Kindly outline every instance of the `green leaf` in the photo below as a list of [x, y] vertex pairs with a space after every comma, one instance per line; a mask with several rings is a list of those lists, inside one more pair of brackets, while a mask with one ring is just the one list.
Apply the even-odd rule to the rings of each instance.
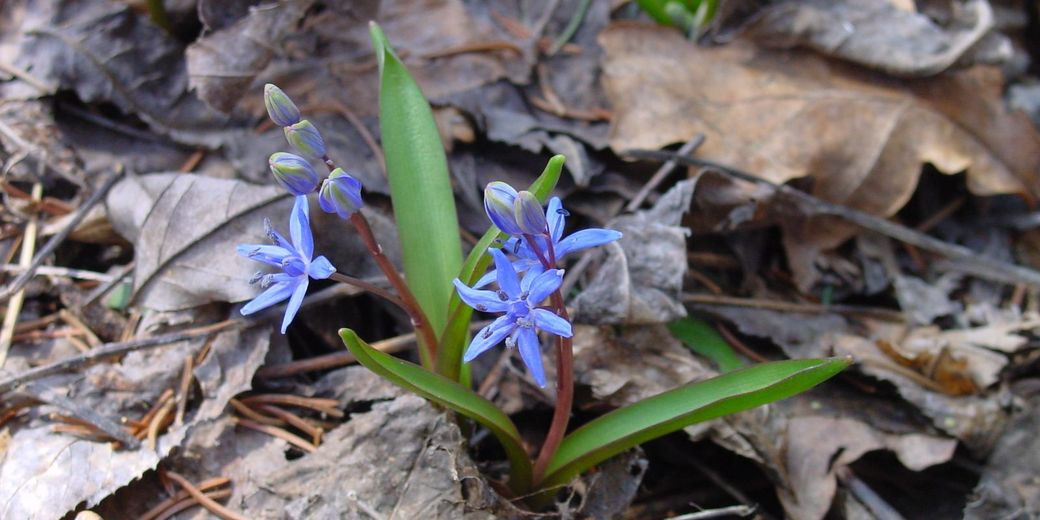
[[744, 367], [745, 363], [740, 359], [726, 340], [720, 336], [718, 332], [705, 321], [697, 318], [688, 317], [671, 322], [667, 325], [673, 336], [680, 340], [696, 353], [712, 360], [719, 368], [721, 372], [728, 372]]
[[[452, 282], [462, 264], [462, 250], [455, 205], [445, 153], [429, 104], [418, 85], [394, 53], [381, 29], [372, 22], [370, 32], [380, 71], [380, 128], [395, 218], [401, 243], [406, 280], [428, 319], [435, 334], [444, 329], [448, 319], [448, 302], [454, 292]], [[430, 367], [431, 360], [423, 360]]]
[[[454, 380], [458, 380], [461, 367], [461, 362], [473, 309], [463, 304], [457, 294], [453, 291], [449, 305], [449, 321], [440, 338], [440, 350], [438, 354], [437, 367], [439, 373]], [[473, 285], [486, 271], [491, 261], [490, 255], [485, 254], [488, 248], [492, 246], [497, 238], [505, 238], [505, 234], [492, 225], [470, 252], [458, 276], [461, 281], [467, 285]], [[564, 155], [554, 155], [548, 162], [542, 174], [527, 188], [544, 204], [559, 180], [565, 160]]]
[[752, 408], [788, 397], [807, 390], [833, 376], [849, 365], [849, 359], [826, 359], [790, 360], [756, 365], [707, 380], [693, 383], [656, 395], [593, 420], [565, 437], [546, 470], [546, 477], [540, 485], [542, 489], [565, 484], [575, 476], [610, 457], [640, 444], [690, 425]]
[[511, 420], [490, 401], [457, 383], [417, 365], [394, 357], [373, 348], [358, 337], [354, 330], [343, 328], [338, 332], [347, 347], [360, 363], [380, 376], [405, 389], [478, 422], [492, 432], [504, 447], [511, 466], [509, 487], [520, 496], [529, 492], [532, 475], [530, 459], [523, 447], [519, 432]]

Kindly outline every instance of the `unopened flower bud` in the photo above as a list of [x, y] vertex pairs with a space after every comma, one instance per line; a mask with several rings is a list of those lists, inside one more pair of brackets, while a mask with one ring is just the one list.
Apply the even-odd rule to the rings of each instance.
[[525, 234], [536, 235], [548, 235], [548, 224], [542, 207], [536, 196], [532, 193], [528, 191], [520, 191], [514, 204], [515, 219], [518, 225]]
[[349, 218], [352, 214], [363, 206], [361, 195], [362, 183], [339, 168], [335, 168], [323, 182], [319, 196], [319, 205], [325, 212], [334, 213], [345, 219]]
[[301, 118], [300, 111], [290, 98], [280, 88], [275, 85], [268, 83], [264, 89], [264, 100], [270, 119], [279, 126], [286, 127], [300, 122]]
[[271, 155], [269, 161], [270, 168], [278, 183], [295, 196], [304, 195], [313, 192], [317, 188], [319, 180], [318, 174], [307, 160], [295, 154], [283, 152], [278, 152]]
[[326, 148], [322, 137], [316, 127], [307, 120], [302, 120], [292, 125], [284, 127], [284, 131], [286, 139], [290, 144], [303, 154], [317, 158], [323, 158], [326, 153]]
[[484, 194], [484, 202], [485, 210], [491, 222], [502, 231], [511, 235], [523, 233], [516, 221], [515, 202], [518, 195], [517, 191], [507, 184], [500, 181], [493, 181], [486, 186]]

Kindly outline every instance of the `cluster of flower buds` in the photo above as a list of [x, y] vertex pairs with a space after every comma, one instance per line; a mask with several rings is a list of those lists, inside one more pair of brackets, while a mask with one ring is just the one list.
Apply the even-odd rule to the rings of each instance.
[[303, 119], [297, 106], [280, 88], [272, 84], [266, 84], [264, 91], [264, 99], [268, 114], [273, 122], [282, 127], [287, 141], [299, 154], [279, 152], [270, 155], [269, 166], [277, 182], [294, 196], [302, 196], [319, 191], [319, 206], [327, 212], [336, 214], [345, 219], [363, 206], [361, 195], [362, 184], [340, 168], [336, 168], [323, 180], [310, 161], [316, 160], [328, 165], [332, 164], [327, 155], [326, 146], [322, 135], [310, 121]]
[[[565, 338], [572, 335], [570, 322], [561, 314], [562, 308], [555, 312], [541, 306], [544, 300], [560, 289], [564, 270], [558, 268], [560, 260], [569, 253], [619, 240], [621, 232], [605, 229], [584, 229], [566, 237], [562, 236], [567, 214], [558, 197], [552, 198], [544, 211], [535, 194], [525, 191], [517, 191], [506, 183], [497, 181], [487, 184], [484, 202], [487, 215], [494, 225], [510, 236], [501, 249], [491, 249], [495, 270], [486, 274], [471, 288], [457, 279], [453, 282], [462, 300], [479, 311], [505, 313], [475, 335], [464, 355], [464, 361], [469, 362], [492, 347], [504, 341], [507, 347], [519, 347], [521, 358], [538, 384], [546, 385], [537, 332], [543, 331]], [[493, 281], [497, 282], [498, 290], [479, 290]]]

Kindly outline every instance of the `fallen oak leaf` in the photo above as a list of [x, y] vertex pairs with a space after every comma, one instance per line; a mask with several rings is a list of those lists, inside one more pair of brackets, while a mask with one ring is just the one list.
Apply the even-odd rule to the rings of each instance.
[[[915, 190], [922, 164], [929, 163], [948, 175], [965, 171], [968, 188], [977, 195], [1027, 194], [1026, 185], [1036, 185], [1036, 165], [1040, 164], [1040, 135], [1016, 122], [1018, 117], [996, 107], [986, 98], [967, 96], [968, 86], [958, 88], [957, 105], [970, 114], [951, 119], [952, 103], [933, 104], [923, 97], [960, 83], [975, 84], [971, 75], [945, 77], [933, 82], [917, 82], [910, 88], [806, 52], [781, 52], [759, 49], [741, 39], [719, 48], [701, 48], [684, 40], [679, 34], [644, 25], [616, 22], [599, 36], [604, 49], [604, 85], [614, 108], [610, 143], [615, 152], [635, 148], [658, 148], [703, 132], [707, 139], [699, 151], [703, 157], [755, 174], [776, 185], [811, 176], [811, 193], [819, 198], [874, 215], [890, 216], [903, 207]], [[815, 281], [814, 261], [819, 252], [843, 243], [856, 229], [831, 218], [785, 218], [781, 220], [789, 260], [803, 291]], [[991, 143], [980, 138], [990, 128], [1022, 131], [1007, 144]]]

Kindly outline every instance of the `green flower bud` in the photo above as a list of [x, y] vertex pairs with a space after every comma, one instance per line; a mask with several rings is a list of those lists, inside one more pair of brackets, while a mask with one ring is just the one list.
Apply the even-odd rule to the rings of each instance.
[[326, 153], [326, 148], [322, 137], [314, 125], [307, 120], [302, 120], [292, 125], [284, 127], [285, 136], [287, 141], [299, 151], [303, 154], [317, 158], [323, 158]]
[[271, 155], [269, 161], [270, 168], [278, 183], [291, 193], [297, 196], [314, 192], [318, 185], [319, 179], [318, 174], [307, 160], [297, 155], [284, 152], [278, 152]]
[[284, 127], [300, 122], [301, 118], [300, 111], [290, 98], [280, 88], [273, 84], [267, 83], [264, 89], [264, 100], [270, 119], [279, 126]]

